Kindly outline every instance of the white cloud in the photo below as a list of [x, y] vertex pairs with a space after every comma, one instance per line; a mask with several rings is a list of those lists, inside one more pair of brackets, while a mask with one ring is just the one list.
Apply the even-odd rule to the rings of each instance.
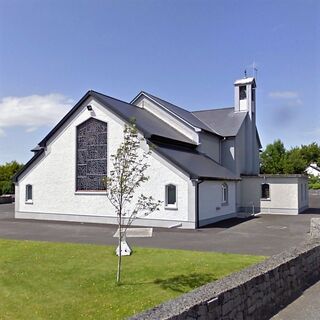
[[22, 97], [6, 97], [0, 100], [0, 137], [5, 135], [5, 128], [14, 127], [23, 127], [27, 133], [37, 130], [41, 126], [53, 125], [65, 115], [71, 108], [73, 101], [60, 94], [49, 94], [47, 95], [34, 95]]
[[303, 102], [299, 95], [299, 93], [294, 91], [272, 91], [274, 92], [270, 92], [268, 96], [273, 99], [280, 101], [281, 101], [281, 104], [286, 106], [289, 107], [297, 107], [303, 105]]
[[299, 94], [297, 92], [293, 91], [274, 91], [269, 93], [269, 97], [277, 99], [295, 99], [299, 97]]

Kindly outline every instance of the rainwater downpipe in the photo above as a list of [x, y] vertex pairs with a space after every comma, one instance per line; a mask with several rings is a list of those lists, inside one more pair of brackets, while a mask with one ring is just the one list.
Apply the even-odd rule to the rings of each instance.
[[195, 182], [196, 186], [196, 211], [195, 224], [195, 228], [198, 229], [199, 227], [199, 185], [205, 180], [197, 179], [192, 180]]

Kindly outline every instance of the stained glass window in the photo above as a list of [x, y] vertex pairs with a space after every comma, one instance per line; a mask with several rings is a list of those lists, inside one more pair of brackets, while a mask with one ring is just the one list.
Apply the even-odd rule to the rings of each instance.
[[90, 119], [81, 124], [77, 128], [77, 157], [76, 180], [76, 190], [85, 190], [89, 191], [100, 190], [104, 190], [104, 186], [101, 179], [107, 174], [107, 123], [91, 118]]

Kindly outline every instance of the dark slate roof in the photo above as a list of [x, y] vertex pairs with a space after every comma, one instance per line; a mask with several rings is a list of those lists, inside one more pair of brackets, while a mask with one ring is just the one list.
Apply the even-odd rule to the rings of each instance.
[[143, 132], [146, 138], [153, 136], [158, 136], [186, 143], [193, 144], [197, 144], [191, 140], [151, 113], [146, 110], [126, 102], [116, 99], [94, 91], [91, 91], [92, 96], [94, 96], [97, 100], [110, 109], [122, 118], [128, 121], [135, 119], [136, 124], [137, 128]]
[[175, 105], [158, 97], [155, 96], [144, 91], [143, 91], [136, 97], [140, 96], [140, 94], [144, 94], [146, 96], [150, 98], [160, 105], [184, 120], [188, 123], [195, 127], [202, 129], [209, 132], [217, 134], [217, 133], [214, 128], [211, 128], [208, 126], [189, 111]]
[[209, 110], [197, 111], [193, 111], [192, 114], [194, 115], [208, 126], [213, 129], [221, 135], [227, 137], [236, 136], [248, 112], [234, 112], [234, 108], [232, 106], [231, 108], [213, 109]]
[[240, 180], [240, 178], [232, 172], [204, 154], [200, 153], [197, 151], [186, 148], [161, 144], [156, 144], [154, 151], [159, 153], [185, 171], [190, 174], [190, 178], [196, 179], [221, 180]]
[[154, 135], [163, 137], [184, 143], [195, 144], [194, 142], [164, 122], [147, 111], [139, 107], [97, 92], [90, 89], [86, 94], [49, 133], [39, 144], [40, 147], [44, 147], [46, 143], [60, 128], [69, 118], [82, 104], [87, 98], [91, 96], [93, 97], [104, 106], [112, 111], [126, 121], [130, 121], [135, 118], [137, 128], [144, 133], [145, 137], [148, 138]]
[[117, 99], [105, 95], [94, 91], [88, 91], [85, 95], [49, 133], [39, 144], [34, 151], [36, 152], [32, 159], [23, 167], [21, 171], [16, 174], [13, 181], [17, 182], [19, 177], [43, 152], [47, 142], [67, 121], [70, 117], [83, 103], [87, 98], [92, 97], [98, 101], [106, 108], [112, 111], [125, 121], [129, 121], [134, 118], [138, 129], [143, 133], [146, 139], [154, 143], [158, 143], [155, 150], [174, 163], [183, 170], [190, 174], [190, 178], [197, 178], [221, 180], [236, 180], [240, 178], [207, 156], [195, 150], [196, 144], [174, 129], [167, 124], [144, 109]]

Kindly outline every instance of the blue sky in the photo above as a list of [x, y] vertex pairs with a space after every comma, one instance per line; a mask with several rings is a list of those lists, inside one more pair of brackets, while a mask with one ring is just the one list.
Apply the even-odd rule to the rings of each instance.
[[242, 77], [245, 68], [250, 76], [253, 62], [258, 68], [257, 116], [259, 133], [264, 146], [278, 138], [282, 139], [287, 147], [320, 141], [320, 1], [302, 0], [251, 1], [183, 0], [128, 0], [124, 1], [70, 0], [0, 0], [0, 163], [15, 159], [25, 163], [31, 156], [30, 151], [87, 90], [93, 89], [124, 100], [129, 101], [142, 89], [191, 110], [230, 106], [233, 104], [233, 81]]

